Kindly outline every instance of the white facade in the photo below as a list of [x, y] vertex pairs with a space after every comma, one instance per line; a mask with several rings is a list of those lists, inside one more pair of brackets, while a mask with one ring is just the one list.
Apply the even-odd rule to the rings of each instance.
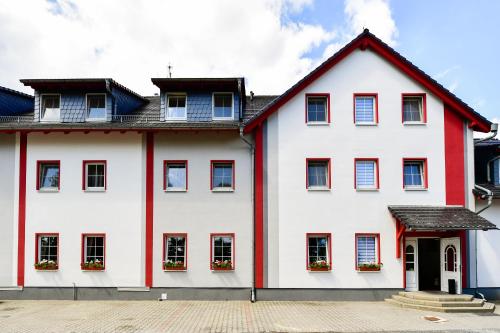
[[[294, 97], [268, 118], [266, 137], [267, 147], [266, 159], [268, 191], [266, 200], [268, 227], [267, 243], [268, 255], [267, 271], [268, 281], [267, 286], [273, 288], [403, 288], [402, 259], [396, 259], [395, 222], [387, 209], [387, 205], [446, 205], [445, 169], [444, 114], [444, 103], [372, 51], [356, 50]], [[355, 233], [380, 233], [380, 254], [383, 267], [379, 273], [360, 273], [355, 268]], [[328, 272], [311, 272], [306, 269], [306, 233], [332, 233], [332, 270]], [[354, 188], [354, 158], [379, 158], [380, 189], [375, 191], [359, 191]], [[428, 189], [416, 191], [404, 190], [402, 182], [402, 158], [427, 158], [428, 170]], [[327, 125], [307, 125], [304, 120], [305, 97], [307, 93], [330, 93], [331, 124]], [[331, 158], [331, 189], [327, 191], [312, 191], [306, 189], [306, 158]], [[356, 126], [353, 121], [353, 93], [378, 93], [378, 122], [376, 126]], [[402, 125], [402, 93], [425, 93], [427, 104], [427, 125]], [[466, 177], [473, 177], [472, 171]]]
[[[477, 281], [477, 286], [481, 288], [500, 288], [500, 230], [491, 230], [486, 232], [482, 231], [477, 231], [477, 236], [474, 235], [474, 231], [470, 233], [470, 237], [477, 237]], [[500, 229], [500, 199], [494, 199], [492, 205], [480, 214], [485, 218], [496, 225]], [[487, 203], [483, 200], [477, 203], [478, 209], [482, 208]]]

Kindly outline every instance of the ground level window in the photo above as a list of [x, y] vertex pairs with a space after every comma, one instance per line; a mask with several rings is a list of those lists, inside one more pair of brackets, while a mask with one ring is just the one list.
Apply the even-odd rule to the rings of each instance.
[[331, 253], [330, 234], [307, 234], [307, 268], [312, 271], [329, 270], [331, 267]]
[[211, 237], [211, 270], [230, 270], [234, 269], [234, 234], [212, 234]]
[[187, 250], [187, 234], [166, 234], [164, 237], [164, 259], [163, 270], [185, 270], [187, 267], [187, 262], [186, 258]]
[[379, 234], [356, 234], [356, 266], [357, 270], [363, 271], [368, 270], [380, 270], [381, 266], [380, 257], [380, 249]]
[[58, 269], [58, 235], [54, 234], [38, 234], [36, 237], [37, 248], [36, 249], [36, 255], [35, 268], [39, 270], [53, 270]]
[[103, 270], [105, 267], [105, 235], [100, 234], [98, 235], [90, 234], [88, 235], [83, 235], [82, 238], [83, 246], [82, 257], [82, 261], [81, 266], [83, 270]]

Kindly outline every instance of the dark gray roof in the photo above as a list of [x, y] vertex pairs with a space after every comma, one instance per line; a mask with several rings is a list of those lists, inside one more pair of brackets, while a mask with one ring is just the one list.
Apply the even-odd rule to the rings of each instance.
[[[490, 183], [486, 183], [482, 184], [476, 184], [478, 185], [485, 188], [489, 190], [493, 193], [493, 198], [496, 199], [500, 199], [500, 186], [496, 186]], [[473, 193], [477, 195], [482, 196], [487, 194], [487, 192], [474, 188]]]
[[246, 96], [246, 104], [244, 112], [243, 121], [245, 123], [259, 113], [270, 103], [274, 100], [280, 96], [276, 95], [264, 95], [256, 96], [252, 96], [254, 97]]
[[479, 142], [478, 143], [479, 139], [475, 139], [475, 143], [474, 143], [476, 147], [481, 147], [488, 146], [486, 147], [493, 146], [500, 146], [500, 140], [494, 138], [486, 140]]
[[495, 225], [487, 220], [464, 207], [452, 206], [388, 206], [389, 210], [393, 216], [403, 224], [409, 230], [441, 231], [452, 230], [479, 230], [498, 229]]

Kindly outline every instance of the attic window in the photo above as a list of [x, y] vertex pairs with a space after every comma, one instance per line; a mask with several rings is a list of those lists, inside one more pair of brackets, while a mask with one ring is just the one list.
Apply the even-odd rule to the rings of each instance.
[[500, 186], [500, 157], [497, 158], [489, 162], [488, 169], [489, 167], [489, 180], [492, 184], [496, 186]]
[[88, 94], [87, 97], [87, 120], [106, 120], [106, 94]]
[[167, 97], [168, 101], [168, 105], [166, 117], [167, 120], [186, 120], [187, 116], [186, 115], [186, 95], [175, 94], [177, 95], [168, 95]]
[[50, 94], [52, 95], [41, 95], [41, 121], [60, 121], [60, 95]]
[[213, 98], [213, 119], [233, 119], [233, 93], [214, 93]]

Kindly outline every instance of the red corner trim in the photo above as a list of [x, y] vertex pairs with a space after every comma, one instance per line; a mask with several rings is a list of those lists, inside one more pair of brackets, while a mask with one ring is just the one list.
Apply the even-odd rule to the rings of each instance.
[[154, 133], [148, 132], [146, 135], [146, 227], [145, 272], [145, 283], [146, 287], [153, 287], [153, 214], [154, 186]]
[[17, 286], [24, 286], [25, 262], [25, 232], [26, 210], [26, 174], [27, 152], [27, 133], [21, 132], [20, 135], [19, 170], [19, 199], [18, 222], [18, 243], [17, 282]]
[[264, 242], [263, 237], [264, 231], [263, 222], [264, 218], [263, 207], [264, 190], [263, 177], [263, 130], [262, 126], [258, 126], [255, 132], [255, 195], [254, 210], [255, 218], [255, 251], [255, 288], [264, 288]]
[[305, 94], [305, 123], [308, 123], [307, 110], [308, 112], [308, 98], [311, 97], [326, 97], [327, 101], [327, 123], [329, 124], [331, 121], [331, 108], [330, 97], [330, 93], [309, 93]]
[[449, 110], [450, 109], [445, 105], [444, 114], [445, 167], [446, 199], [446, 205], [456, 205], [465, 206], [465, 191], [464, 187], [465, 181], [464, 152], [464, 121], [455, 113]]

